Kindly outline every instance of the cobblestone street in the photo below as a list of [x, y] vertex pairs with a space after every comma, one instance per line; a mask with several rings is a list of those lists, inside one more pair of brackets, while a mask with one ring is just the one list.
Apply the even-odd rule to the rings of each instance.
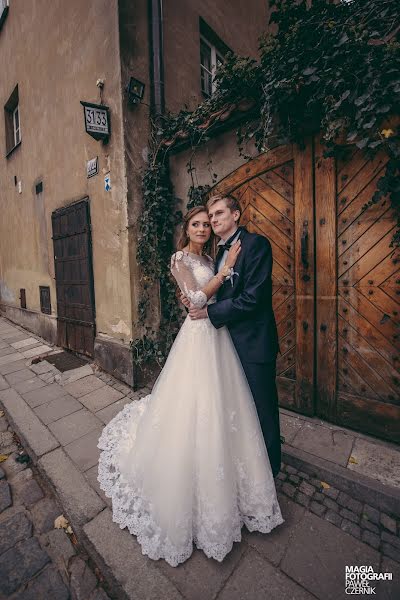
[[389, 515], [355, 499], [343, 492], [318, 479], [312, 478], [306, 473], [297, 470], [289, 465], [284, 465], [278, 476], [277, 489], [297, 503], [307, 508], [312, 512], [375, 549], [381, 551], [383, 555], [400, 563], [400, 521]]
[[[64, 529], [54, 527], [54, 522], [62, 513], [62, 509], [19, 444], [5, 417], [0, 412], [0, 455], [9, 457], [0, 463], [0, 598], [20, 600], [66, 600], [70, 598], [85, 600], [107, 600], [108, 596], [99, 584], [98, 578], [89, 564], [88, 555], [78, 546], [74, 534], [68, 535]], [[101, 578], [101, 574], [96, 570], [96, 574]]]

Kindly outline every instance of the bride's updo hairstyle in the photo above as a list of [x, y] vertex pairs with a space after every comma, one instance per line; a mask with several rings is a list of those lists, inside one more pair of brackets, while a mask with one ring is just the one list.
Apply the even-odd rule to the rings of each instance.
[[[193, 217], [203, 212], [208, 213], [206, 206], [201, 205], [191, 208], [183, 217], [183, 222], [181, 226], [181, 232], [177, 244], [177, 250], [183, 250], [189, 243], [190, 239], [187, 233], [188, 226]], [[214, 235], [211, 229], [211, 235], [208, 241], [204, 246], [202, 253], [209, 254], [210, 250], [212, 246], [212, 242]]]

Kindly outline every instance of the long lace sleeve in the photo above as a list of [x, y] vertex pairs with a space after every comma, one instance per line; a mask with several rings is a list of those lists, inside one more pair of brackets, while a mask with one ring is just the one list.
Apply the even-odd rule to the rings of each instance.
[[193, 272], [193, 267], [191, 264], [191, 259], [181, 251], [177, 251], [171, 258], [171, 272], [181, 290], [189, 299], [194, 306], [202, 308], [207, 302], [207, 295], [200, 289]]

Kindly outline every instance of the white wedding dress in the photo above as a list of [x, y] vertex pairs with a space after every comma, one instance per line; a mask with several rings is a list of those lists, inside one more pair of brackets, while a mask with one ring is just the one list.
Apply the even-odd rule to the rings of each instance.
[[[240, 542], [243, 523], [251, 531], [267, 533], [283, 522], [267, 452], [253, 399], [239, 359], [226, 326], [216, 330], [208, 319], [193, 321], [187, 317], [176, 338], [164, 367], [150, 395], [126, 405], [103, 430], [97, 446], [102, 450], [99, 461], [98, 480], [106, 495], [112, 499], [113, 520], [136, 536], [143, 553], [154, 559], [164, 558], [173, 567], [189, 558], [193, 550], [193, 543], [208, 556], [220, 561], [231, 551], [234, 542]], [[205, 305], [206, 297], [201, 290], [213, 276], [214, 268], [211, 258], [181, 251], [172, 256], [171, 269], [181, 289], [197, 306]]]

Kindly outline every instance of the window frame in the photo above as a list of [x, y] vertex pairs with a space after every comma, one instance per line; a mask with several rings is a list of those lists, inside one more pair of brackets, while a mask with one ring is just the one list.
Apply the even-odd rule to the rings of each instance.
[[[205, 96], [210, 97], [215, 91], [217, 87], [215, 80], [215, 76], [218, 69], [218, 61], [223, 64], [224, 60], [224, 56], [223, 55], [214, 44], [211, 43], [204, 35], [200, 34], [200, 77], [201, 91]], [[210, 54], [210, 69], [202, 63], [202, 59], [203, 55], [202, 50], [202, 46], [208, 47]], [[210, 77], [211, 81], [211, 91], [209, 92], [204, 89], [202, 84], [204, 71]]]
[[3, 5], [3, 9], [0, 14], [0, 31], [7, 17], [9, 10], [9, 0], [1, 0], [1, 4]]
[[12, 154], [15, 149], [20, 146], [22, 141], [21, 118], [20, 102], [19, 98], [18, 83], [14, 89], [9, 98], [4, 106], [5, 132], [5, 148], [6, 152], [5, 155], [7, 157]]
[[[224, 62], [226, 54], [232, 51], [221, 39], [200, 15], [199, 17], [199, 40], [200, 62], [200, 89], [203, 96], [207, 98], [211, 96], [215, 91], [217, 87], [215, 80], [215, 75], [219, 66], [218, 61]], [[203, 63], [202, 43], [210, 49], [210, 64], [211, 70]], [[210, 92], [204, 89], [202, 84], [203, 78], [203, 73], [207, 73], [207, 76], [211, 78], [211, 90]]]

